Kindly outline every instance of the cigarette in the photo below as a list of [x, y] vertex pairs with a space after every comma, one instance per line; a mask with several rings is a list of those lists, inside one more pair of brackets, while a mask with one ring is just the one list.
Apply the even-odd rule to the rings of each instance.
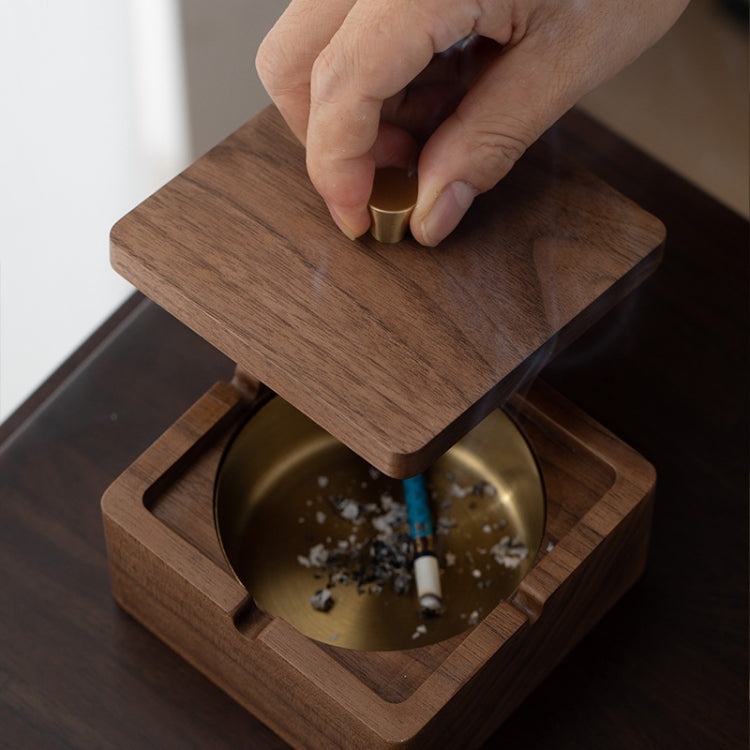
[[433, 548], [433, 530], [425, 479], [423, 473], [404, 480], [403, 484], [410, 534], [414, 544], [414, 574], [421, 613], [426, 616], [438, 615], [442, 609], [442, 593], [438, 560]]

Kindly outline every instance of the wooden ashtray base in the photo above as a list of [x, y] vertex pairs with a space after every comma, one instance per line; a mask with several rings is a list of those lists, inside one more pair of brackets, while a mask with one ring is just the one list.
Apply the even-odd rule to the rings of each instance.
[[103, 497], [102, 505], [113, 592], [120, 605], [293, 746], [303, 748], [473, 747], [482, 743], [636, 580], [646, 563], [655, 474], [650, 464], [610, 433], [540, 382], [524, 399], [515, 395], [507, 407], [535, 451], [547, 492], [546, 536], [534, 565], [511, 600], [502, 601], [477, 626], [440, 643], [401, 651], [373, 652], [346, 650], [308, 639], [285, 622], [261, 612], [225, 562], [214, 526], [213, 489], [223, 451], [251, 408], [240, 389], [219, 382], [112, 484]]

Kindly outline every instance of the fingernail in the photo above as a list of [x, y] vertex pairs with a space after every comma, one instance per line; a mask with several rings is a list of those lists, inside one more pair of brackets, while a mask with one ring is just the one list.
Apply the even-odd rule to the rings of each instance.
[[429, 246], [435, 246], [447, 236], [458, 224], [472, 203], [478, 192], [473, 186], [466, 182], [460, 181], [455, 181], [444, 188], [435, 202], [431, 211], [422, 223], [421, 228], [425, 243]]
[[344, 235], [351, 240], [356, 240], [359, 234], [354, 232], [347, 222], [344, 221], [336, 209], [329, 205], [328, 206], [329, 211], [334, 221]]

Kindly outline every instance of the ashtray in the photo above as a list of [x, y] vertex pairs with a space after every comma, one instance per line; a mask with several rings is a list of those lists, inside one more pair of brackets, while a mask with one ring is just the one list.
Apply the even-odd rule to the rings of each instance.
[[[556, 151], [554, 142], [534, 144], [499, 186], [477, 198], [460, 227], [437, 248], [422, 248], [409, 238], [388, 245], [366, 236], [353, 243], [339, 233], [306, 175], [304, 151], [271, 107], [223, 141], [117, 222], [111, 233], [111, 259], [117, 271], [238, 364], [232, 383], [217, 383], [115, 480], [103, 497], [102, 508], [113, 593], [120, 605], [291, 744], [301, 748], [475, 747], [482, 743], [639, 576], [646, 561], [655, 474], [649, 462], [534, 377], [544, 363], [625, 297], [657, 266], [666, 231], [658, 220]], [[399, 526], [400, 479], [425, 472], [431, 490], [446, 606], [429, 621], [419, 614], [397, 558], [410, 556]]]
[[444, 640], [467, 630], [513, 594], [535, 559], [545, 528], [545, 498], [541, 475], [530, 446], [512, 420], [502, 410], [495, 410], [432, 464], [426, 476], [435, 523], [436, 553], [441, 566], [443, 608], [438, 616], [424, 617], [415, 598], [412, 571], [413, 546], [410, 539], [401, 482], [384, 475], [282, 399], [275, 397], [259, 407], [233, 439], [219, 468], [215, 496], [217, 532], [229, 565], [263, 611], [283, 619], [307, 637], [340, 647], [375, 651], [413, 648]]

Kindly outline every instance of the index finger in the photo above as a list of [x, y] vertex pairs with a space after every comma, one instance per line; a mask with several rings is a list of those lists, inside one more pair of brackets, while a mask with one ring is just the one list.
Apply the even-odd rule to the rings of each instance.
[[315, 61], [311, 77], [310, 108], [306, 141], [308, 171], [314, 185], [326, 202], [336, 222], [347, 235], [353, 238], [367, 231], [370, 221], [367, 204], [372, 185], [374, 162], [371, 150], [376, 141], [383, 101], [400, 91], [427, 66], [435, 53], [443, 51], [473, 31], [477, 20], [475, 3], [462, 3], [455, 0], [425, 0], [403, 4], [394, 13], [394, 4], [388, 0], [368, 0], [354, 5], [333, 37]]

